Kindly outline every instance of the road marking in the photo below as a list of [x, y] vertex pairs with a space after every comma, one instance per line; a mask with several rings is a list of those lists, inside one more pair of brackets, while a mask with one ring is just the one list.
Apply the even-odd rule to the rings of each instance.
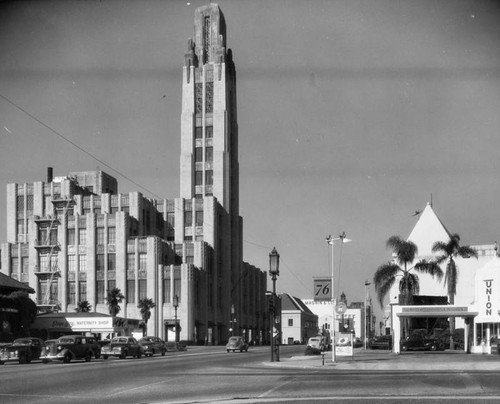
[[269, 390], [258, 396], [259, 398], [263, 398], [271, 394], [275, 391], [288, 384], [292, 383], [295, 379], [294, 377], [293, 379], [286, 381], [280, 384]]

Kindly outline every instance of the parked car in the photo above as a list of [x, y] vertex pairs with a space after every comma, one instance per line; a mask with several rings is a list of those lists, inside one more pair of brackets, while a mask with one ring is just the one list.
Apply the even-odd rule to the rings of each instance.
[[306, 354], [319, 354], [324, 351], [329, 349], [325, 346], [325, 341], [322, 335], [316, 335], [318, 336], [311, 337], [308, 339], [306, 349]]
[[439, 339], [435, 338], [426, 338], [421, 335], [410, 335], [401, 341], [400, 344], [401, 351], [416, 350], [429, 350], [431, 351], [444, 350], [444, 346], [441, 344]]
[[21, 364], [29, 363], [33, 360], [40, 359], [41, 355], [45, 348], [45, 344], [44, 341], [38, 338], [30, 337], [20, 338], [15, 340], [10, 344], [4, 346], [0, 353], [0, 365], [10, 361], [17, 361]]
[[233, 336], [231, 337], [230, 337], [227, 344], [226, 343], [226, 348], [227, 352], [231, 351], [235, 352], [238, 350], [241, 352], [245, 351], [246, 353], [248, 350], [248, 344], [244, 339], [243, 337], [239, 336]]
[[363, 343], [361, 339], [362, 338], [357, 337], [355, 339], [354, 337], [353, 344], [353, 348], [358, 348], [363, 347]]
[[166, 350], [165, 342], [158, 337], [152, 336], [146, 336], [139, 339], [139, 343], [142, 347], [144, 355], [147, 356], [152, 356], [155, 354], [160, 354], [164, 357]]
[[101, 355], [101, 346], [100, 341], [96, 340], [98, 339], [94, 337], [86, 337], [88, 341], [88, 342], [92, 347], [92, 349], [94, 353], [95, 359], [99, 359]]
[[95, 338], [77, 335], [66, 335], [68, 336], [63, 336], [56, 340], [47, 340], [45, 343], [45, 350], [42, 355], [41, 360], [45, 363], [56, 360], [68, 363], [72, 360], [78, 360], [83, 359], [88, 362], [94, 357], [96, 358], [99, 354], [94, 351], [95, 347]]
[[384, 349], [391, 350], [393, 346], [393, 342], [392, 337], [391, 335], [384, 335], [376, 337], [375, 337], [371, 339], [368, 343], [368, 347], [371, 349]]
[[187, 345], [188, 345], [187, 341], [180, 341], [178, 344], [178, 350], [181, 351], [187, 351]]
[[120, 359], [124, 359], [128, 356], [136, 357], [138, 359], [142, 357], [143, 351], [142, 347], [134, 337], [128, 336], [120, 336], [112, 339], [110, 343], [102, 347], [101, 352], [103, 359], [108, 359], [109, 356], [119, 357]]

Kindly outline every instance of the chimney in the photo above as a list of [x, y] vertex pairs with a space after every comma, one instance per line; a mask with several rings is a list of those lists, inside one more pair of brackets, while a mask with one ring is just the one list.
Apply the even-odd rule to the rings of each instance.
[[51, 183], [53, 179], [53, 169], [52, 167], [48, 167], [47, 170], [47, 183]]

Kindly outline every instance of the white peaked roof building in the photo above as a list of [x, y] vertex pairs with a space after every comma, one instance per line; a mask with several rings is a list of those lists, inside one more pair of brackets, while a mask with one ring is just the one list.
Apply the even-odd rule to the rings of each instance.
[[[466, 258], [456, 257], [455, 261], [458, 273], [457, 290], [454, 301], [454, 306], [467, 307], [468, 312], [479, 313], [475, 317], [471, 341], [472, 351], [478, 351], [482, 342], [488, 346], [491, 338], [500, 336], [500, 261], [497, 243], [481, 245], [471, 245], [467, 243], [461, 243], [461, 245], [469, 245], [478, 252], [478, 258]], [[413, 264], [423, 259], [428, 261], [434, 258], [436, 254], [432, 253], [432, 246], [437, 241], [447, 242], [451, 234], [438, 217], [430, 204], [427, 204], [407, 239], [415, 243], [418, 248], [418, 254]], [[420, 285], [420, 295], [427, 296], [447, 296], [447, 288], [444, 282], [444, 278], [440, 281], [427, 274], [417, 273]], [[399, 282], [396, 282], [389, 293], [389, 305], [397, 305], [399, 301]], [[464, 328], [464, 318], [456, 317], [456, 328]], [[444, 274], [446, 268], [446, 262], [441, 265]]]

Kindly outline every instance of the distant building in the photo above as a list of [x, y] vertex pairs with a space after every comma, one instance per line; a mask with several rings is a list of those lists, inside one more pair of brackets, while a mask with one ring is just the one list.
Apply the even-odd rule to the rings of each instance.
[[289, 294], [280, 294], [281, 302], [281, 332], [282, 336], [281, 341], [282, 344], [292, 344], [296, 341], [303, 343], [307, 342], [308, 338], [317, 335], [319, 331], [318, 326], [318, 316], [312, 312], [304, 303], [301, 299], [294, 297]]
[[117, 179], [101, 171], [73, 172], [55, 179], [50, 167], [46, 181], [7, 184], [7, 243], [0, 246], [0, 270], [11, 278], [33, 286], [40, 311], [74, 312], [77, 302], [87, 300], [95, 312], [107, 313], [106, 292], [116, 287], [125, 295], [119, 315], [131, 319], [141, 319], [137, 303], [144, 298], [151, 298], [156, 305], [147, 326], [147, 333], [173, 340], [176, 316], [180, 325], [180, 339], [199, 343], [218, 344], [227, 340], [234, 319], [235, 333], [244, 335], [247, 340], [269, 341], [269, 322], [266, 305], [267, 276], [265, 272], [243, 261], [243, 220], [239, 215], [238, 130], [236, 108], [236, 74], [231, 50], [227, 49], [226, 21], [218, 6], [211, 4], [195, 9], [195, 40], [189, 40], [182, 77], [180, 198], [165, 200], [148, 199], [139, 192], [118, 193]]
[[[339, 301], [344, 301], [347, 307], [344, 314], [335, 313], [335, 331], [346, 332], [351, 332], [356, 337], [364, 339], [365, 335], [374, 335], [373, 323], [375, 318], [371, 315], [371, 305], [367, 306], [366, 314], [369, 322], [365, 323], [365, 304], [362, 302], [353, 302], [348, 304], [344, 293]], [[330, 330], [332, 322], [333, 312], [332, 301], [316, 301], [313, 299], [302, 299], [303, 303], [315, 314], [318, 316], [319, 324], [320, 329]]]

